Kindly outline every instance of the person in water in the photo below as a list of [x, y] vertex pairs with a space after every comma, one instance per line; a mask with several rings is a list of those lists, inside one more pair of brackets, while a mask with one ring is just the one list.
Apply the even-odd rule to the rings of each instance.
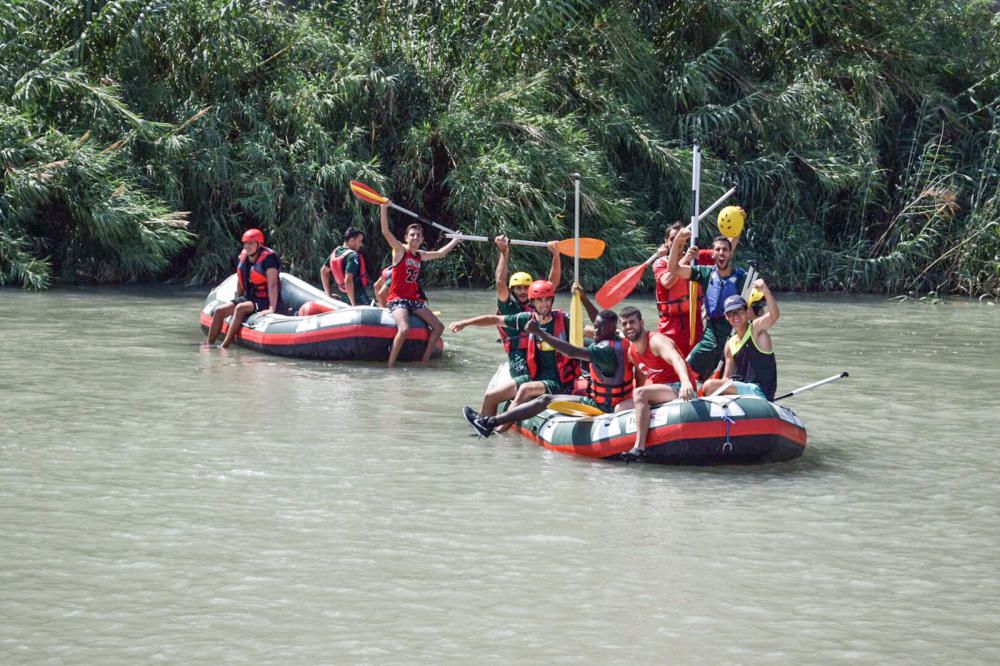
[[334, 249], [328, 260], [328, 265], [322, 266], [320, 275], [324, 292], [329, 296], [333, 296], [331, 289], [331, 274], [339, 291], [343, 294], [340, 298], [349, 302], [351, 306], [362, 305], [370, 305], [372, 301], [368, 288], [370, 283], [364, 256], [359, 253], [365, 241], [365, 232], [355, 227], [349, 227], [344, 233], [342, 245]]
[[426, 298], [419, 284], [422, 261], [442, 259], [455, 248], [460, 239], [454, 238], [437, 251], [428, 251], [419, 249], [424, 239], [422, 226], [416, 223], [409, 225], [404, 233], [405, 244], [399, 241], [390, 230], [388, 211], [390, 206], [388, 202], [380, 206], [380, 220], [381, 230], [393, 253], [387, 306], [397, 325], [397, 332], [393, 340], [387, 367], [394, 367], [410, 329], [409, 318], [411, 313], [424, 321], [430, 330], [421, 363], [427, 364], [443, 331], [443, 325], [426, 305]]
[[238, 277], [236, 298], [215, 310], [208, 334], [208, 343], [213, 344], [220, 333], [226, 317], [232, 316], [227, 333], [220, 347], [227, 348], [239, 332], [245, 319], [254, 313], [269, 314], [280, 310], [280, 283], [279, 276], [281, 268], [280, 257], [272, 250], [264, 246], [264, 234], [258, 229], [249, 229], [242, 235], [243, 249], [240, 255], [236, 273]]
[[[502, 316], [532, 311], [527, 290], [534, 280], [531, 275], [525, 272], [516, 272], [508, 278], [510, 246], [509, 239], [504, 235], [499, 235], [494, 240], [499, 252], [495, 273], [495, 288], [497, 300], [497, 314]], [[508, 356], [511, 377], [527, 374], [527, 360], [528, 334], [503, 326], [498, 326], [500, 339]], [[547, 244], [552, 257], [548, 280], [553, 284], [554, 289], [558, 289], [561, 279], [561, 257], [556, 240]]]
[[717, 236], [712, 243], [716, 266], [685, 266], [680, 262], [691, 235], [690, 229], [685, 228], [678, 232], [671, 247], [668, 262], [668, 270], [682, 279], [698, 281], [704, 291], [707, 322], [703, 336], [687, 356], [687, 362], [703, 382], [713, 374], [723, 358], [723, 348], [731, 332], [731, 327], [724, 314], [724, 302], [729, 296], [741, 294], [747, 274], [742, 268], [733, 267], [732, 242], [724, 236]]
[[[686, 357], [693, 347], [690, 329], [690, 281], [679, 277], [669, 271], [668, 256], [675, 237], [686, 226], [679, 221], [666, 228], [663, 242], [658, 251], [658, 257], [652, 265], [655, 283], [655, 293], [659, 317], [659, 332], [671, 338], [680, 353]], [[681, 260], [681, 265], [690, 266], [693, 259], [697, 258], [697, 265], [710, 266], [715, 265], [715, 254], [713, 250], [696, 248], [692, 245]], [[697, 303], [693, 304], [696, 309], [696, 318], [695, 343], [703, 337], [704, 325], [700, 310], [704, 301], [700, 288]], [[733, 253], [735, 252], [739, 237], [729, 238]]]
[[754, 282], [755, 292], [762, 293], [767, 311], [751, 318], [747, 302], [739, 295], [729, 296], [724, 306], [725, 316], [732, 326], [733, 332], [725, 347], [725, 368], [721, 379], [710, 379], [704, 383], [703, 392], [708, 396], [730, 379], [734, 380], [733, 384], [724, 390], [723, 394], [742, 394], [756, 395], [773, 402], [777, 384], [776, 362], [769, 330], [777, 321], [780, 315], [777, 303], [771, 291], [762, 278]]
[[[620, 316], [623, 332], [631, 344], [629, 353], [631, 362], [638, 370], [637, 376], [641, 377], [643, 384], [635, 389], [633, 394], [636, 422], [636, 440], [631, 455], [644, 455], [649, 426], [651, 405], [667, 402], [677, 399], [690, 400], [695, 397], [695, 380], [692, 372], [670, 338], [662, 334], [645, 330], [641, 312], [637, 308], [627, 307], [622, 310]], [[628, 408], [627, 402], [621, 409]]]
[[[494, 416], [500, 403], [506, 400], [513, 400], [517, 405], [543, 394], [566, 394], [572, 392], [572, 385], [579, 372], [579, 363], [574, 359], [557, 352], [553, 347], [537, 338], [530, 338], [526, 352], [526, 372], [512, 377], [509, 381], [494, 389], [487, 391], [480, 413], [486, 416]], [[534, 310], [507, 315], [483, 315], [454, 322], [449, 327], [456, 334], [468, 326], [504, 326], [518, 333], [523, 333], [530, 321], [537, 320], [540, 329], [561, 340], [568, 340], [570, 325], [569, 317], [563, 310], [553, 309], [555, 290], [551, 282], [544, 280], [535, 280], [528, 289], [528, 297]]]
[[[617, 331], [618, 317], [613, 310], [604, 310], [592, 316], [594, 324], [594, 343], [583, 348], [575, 346], [542, 330], [537, 320], [529, 321], [524, 330], [565, 356], [590, 363], [590, 372], [587, 396], [544, 394], [512, 408], [499, 416], [482, 416], [467, 405], [464, 409], [463, 415], [480, 437], [489, 437], [498, 426], [506, 426], [532, 417], [547, 409], [551, 401], [577, 401], [610, 413], [631, 396], [633, 387], [633, 367], [628, 355], [629, 341], [619, 336]], [[581, 290], [581, 297], [589, 312], [594, 308]]]

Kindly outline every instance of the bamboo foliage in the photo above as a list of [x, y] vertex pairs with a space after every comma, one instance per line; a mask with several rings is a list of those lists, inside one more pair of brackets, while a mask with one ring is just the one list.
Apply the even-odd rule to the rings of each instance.
[[[452, 228], [538, 239], [567, 238], [572, 214], [572, 171], [583, 173], [583, 232], [611, 240], [606, 256], [586, 268], [588, 287], [646, 255], [666, 225], [689, 214], [691, 143], [704, 146], [703, 200], [709, 200], [734, 183], [750, 218], [740, 255], [758, 259], [773, 284], [783, 288], [999, 294], [998, 107], [1000, 100], [1000, 21], [991, 2], [831, 0], [697, 0], [677, 4], [639, 0], [384, 1], [150, 0], [23, 0], [0, 5], [0, 281], [39, 289], [56, 281], [148, 279], [215, 280], [231, 271], [242, 230], [260, 226], [289, 269], [311, 279], [347, 225], [367, 229], [369, 262], [378, 263], [387, 253], [376, 231], [377, 211], [350, 196], [347, 180], [359, 179]], [[445, 262], [435, 262], [433, 278], [454, 284], [489, 282], [496, 250], [484, 244], [465, 244]], [[546, 253], [520, 251], [517, 267], [544, 273]], [[442, 240], [428, 229], [431, 246]]]

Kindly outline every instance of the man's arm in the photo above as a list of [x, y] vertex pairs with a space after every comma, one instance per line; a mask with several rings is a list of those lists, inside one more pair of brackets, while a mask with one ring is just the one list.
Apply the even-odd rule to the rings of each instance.
[[380, 204], [380, 228], [383, 235], [389, 245], [392, 249], [395, 255], [396, 252], [402, 253], [405, 249], [403, 245], [394, 235], [391, 231], [389, 225], [389, 219], [388, 212], [390, 207], [390, 203]]
[[548, 244], [548, 248], [552, 256], [551, 264], [548, 279], [557, 290], [561, 282], [561, 255], [558, 248], [558, 241], [550, 241]]
[[722, 379], [727, 379], [732, 378], [735, 367], [735, 363], [728, 340], [727, 341], [724, 346], [724, 360], [725, 364]]
[[679, 397], [684, 400], [692, 400], [695, 396], [695, 391], [690, 379], [688, 367], [684, 359], [680, 356], [671, 340], [665, 336], [660, 336], [651, 341], [651, 345], [656, 345], [654, 351], [664, 360], [670, 363], [674, 370], [680, 380], [681, 386]]
[[495, 273], [495, 280], [496, 284], [495, 288], [498, 301], [505, 302], [508, 300], [510, 294], [508, 285], [509, 261], [509, 243], [508, 238], [504, 235], [498, 235], [494, 241], [498, 248], [499, 252]]
[[683, 247], [687, 245], [691, 237], [691, 231], [686, 228], [680, 230], [675, 238], [668, 257], [668, 271], [678, 277], [686, 279], [691, 279], [692, 275], [692, 270], [690, 266], [681, 265], [680, 260], [684, 252]]
[[269, 312], [275, 312], [279, 301], [280, 286], [279, 288], [279, 270], [276, 268], [268, 268], [266, 271], [267, 284], [269, 303]]
[[354, 276], [350, 271], [345, 272], [344, 281], [345, 293], [347, 293], [349, 299], [350, 305], [354, 306], [357, 305], [355, 297], [355, 289]]
[[551, 335], [542, 330], [538, 325], [537, 321], [533, 319], [526, 324], [525, 331], [537, 337], [550, 345], [558, 352], [568, 357], [583, 360], [589, 360], [589, 353], [586, 349], [577, 347], [561, 339]]
[[766, 331], [776, 323], [780, 315], [780, 313], [777, 302], [768, 286], [763, 279], [756, 279], [753, 286], [763, 293], [767, 308], [767, 312], [763, 315], [754, 319], [752, 323], [755, 333], [760, 333]]
[[583, 305], [592, 323], [595, 321], [599, 313], [597, 309], [589, 299], [582, 287], [579, 283], [574, 283], [573, 288], [574, 294], [579, 293]]
[[332, 297], [330, 282], [330, 268], [326, 265], [321, 267], [320, 277], [323, 288], [326, 295]]
[[463, 320], [452, 322], [449, 327], [453, 333], [457, 333], [469, 326], [505, 326], [504, 317], [500, 315], [481, 315], [479, 316], [470, 318]]
[[461, 240], [458, 238], [452, 238], [446, 245], [435, 251], [421, 251], [421, 260], [433, 260], [442, 259], [448, 255]]

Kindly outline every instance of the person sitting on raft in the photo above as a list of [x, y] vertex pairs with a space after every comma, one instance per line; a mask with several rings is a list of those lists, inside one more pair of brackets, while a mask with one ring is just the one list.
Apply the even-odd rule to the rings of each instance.
[[379, 308], [386, 308], [389, 289], [391, 282], [391, 276], [392, 266], [388, 266], [382, 270], [379, 279], [374, 283], [375, 302]]
[[409, 320], [410, 313], [416, 315], [426, 323], [430, 331], [421, 363], [426, 364], [443, 332], [443, 325], [426, 305], [426, 300], [419, 283], [422, 261], [442, 259], [457, 245], [460, 239], [454, 238], [437, 251], [420, 250], [424, 238], [422, 225], [416, 223], [408, 225], [405, 232], [405, 244], [400, 242], [390, 230], [388, 211], [390, 206], [389, 202], [381, 205], [380, 220], [381, 230], [393, 253], [387, 306], [397, 324], [397, 332], [393, 340], [387, 367], [393, 368], [405, 342], [410, 327]]
[[[524, 374], [513, 375], [511, 380], [485, 394], [480, 413], [486, 416], [495, 416], [499, 404], [506, 400], [513, 400], [513, 407], [543, 394], [566, 394], [572, 392], [572, 385], [579, 373], [579, 365], [576, 360], [560, 354], [550, 345], [533, 337], [529, 342], [526, 354], [526, 370]], [[518, 333], [524, 332], [529, 321], [536, 319], [542, 330], [562, 340], [567, 340], [570, 327], [569, 317], [563, 310], [553, 309], [555, 290], [551, 282], [544, 280], [535, 280], [528, 289], [528, 296], [535, 311], [506, 315], [483, 315], [455, 322], [450, 325], [451, 332], [458, 333], [467, 326], [504, 326]]]
[[[494, 239], [499, 252], [495, 273], [495, 288], [497, 300], [497, 315], [508, 315], [531, 311], [528, 289], [534, 280], [530, 274], [525, 272], [516, 272], [508, 278], [510, 246], [509, 239], [503, 234]], [[526, 362], [528, 343], [528, 334], [505, 327], [498, 327], [501, 341], [507, 354], [512, 377], [527, 374]], [[556, 240], [547, 245], [552, 257], [548, 279], [553, 285], [553, 289], [558, 289], [561, 279], [561, 257]]]
[[[680, 222], [676, 222], [666, 229], [663, 243], [658, 250], [658, 257], [652, 265], [655, 283], [655, 293], [659, 317], [659, 332], [671, 338], [681, 355], [687, 357], [693, 347], [690, 331], [690, 280], [681, 278], [669, 271], [668, 256], [675, 237], [686, 226]], [[690, 266], [692, 261], [696, 256], [698, 265], [707, 266], [715, 266], [715, 252], [709, 249], [702, 249], [692, 246], [681, 260], [681, 265]], [[695, 343], [703, 337], [704, 327], [701, 313], [697, 312], [696, 320]], [[729, 239], [732, 253], [736, 252], [739, 236]], [[699, 287], [699, 297], [695, 307], [700, 309], [704, 300]]]
[[733, 332], [725, 347], [725, 367], [722, 379], [710, 379], [704, 383], [703, 390], [705, 395], [711, 394], [731, 378], [735, 382], [721, 393], [726, 394], [756, 395], [770, 401], [774, 399], [777, 383], [776, 362], [769, 330], [776, 322], [780, 315], [776, 300], [763, 279], [754, 281], [754, 289], [762, 294], [768, 311], [751, 319], [746, 301], [739, 295], [728, 297], [724, 307], [726, 317], [732, 326]]
[[246, 231], [242, 236], [243, 250], [240, 255], [236, 273], [238, 277], [236, 298], [215, 310], [208, 336], [208, 344], [214, 343], [220, 333], [226, 317], [233, 315], [227, 333], [220, 347], [227, 348], [241, 329], [243, 321], [253, 313], [268, 314], [280, 310], [280, 283], [279, 276], [281, 268], [280, 257], [272, 250], [264, 246], [264, 234], [258, 229], [254, 228]]
[[[694, 374], [678, 351], [670, 338], [662, 334], [645, 330], [641, 312], [632, 306], [622, 309], [620, 316], [623, 332], [631, 344], [629, 352], [630, 360], [639, 371], [636, 375], [645, 383], [635, 389], [633, 394], [636, 422], [636, 440], [630, 455], [644, 455], [645, 445], [649, 427], [651, 405], [667, 402], [677, 399], [690, 400], [695, 397]], [[621, 409], [626, 409], [631, 406], [625, 403]]]
[[[531, 418], [545, 410], [552, 401], [575, 401], [595, 407], [606, 413], [611, 413], [631, 396], [633, 388], [633, 367], [628, 355], [629, 341], [620, 337], [617, 330], [618, 316], [613, 310], [603, 310], [593, 317], [595, 342], [584, 348], [577, 347], [542, 330], [536, 320], [529, 321], [524, 331], [550, 345], [562, 355], [591, 363], [587, 396], [544, 394], [509, 410], [499, 416], [481, 416], [469, 406], [464, 407], [463, 415], [480, 437], [489, 437], [498, 426], [508, 425]], [[581, 292], [584, 304], [590, 312], [593, 307]]]
[[704, 291], [707, 323], [703, 336], [687, 356], [687, 362], [702, 381], [708, 379], [715, 371], [723, 357], [723, 348], [731, 333], [731, 327], [725, 317], [723, 305], [728, 296], [741, 294], [747, 274], [744, 270], [733, 265], [732, 242], [724, 236], [717, 236], [712, 243], [716, 266], [685, 266], [679, 262], [691, 237], [691, 230], [687, 228], [678, 231], [671, 248], [668, 260], [669, 271], [681, 278], [698, 282]]
[[330, 281], [331, 273], [338, 290], [342, 293], [341, 300], [346, 300], [353, 306], [371, 304], [372, 298], [368, 291], [370, 282], [364, 257], [359, 253], [365, 241], [365, 232], [353, 226], [344, 231], [343, 244], [333, 250], [328, 259], [328, 264], [321, 268], [321, 281], [326, 296], [333, 296]]

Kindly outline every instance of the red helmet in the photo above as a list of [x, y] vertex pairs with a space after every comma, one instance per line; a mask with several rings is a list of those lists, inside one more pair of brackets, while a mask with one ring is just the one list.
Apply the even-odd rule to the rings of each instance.
[[555, 289], [553, 284], [547, 280], [536, 280], [529, 286], [528, 293], [528, 299], [555, 298]]
[[262, 231], [255, 228], [247, 230], [242, 237], [242, 242], [255, 242], [263, 244], [264, 242], [264, 235]]

